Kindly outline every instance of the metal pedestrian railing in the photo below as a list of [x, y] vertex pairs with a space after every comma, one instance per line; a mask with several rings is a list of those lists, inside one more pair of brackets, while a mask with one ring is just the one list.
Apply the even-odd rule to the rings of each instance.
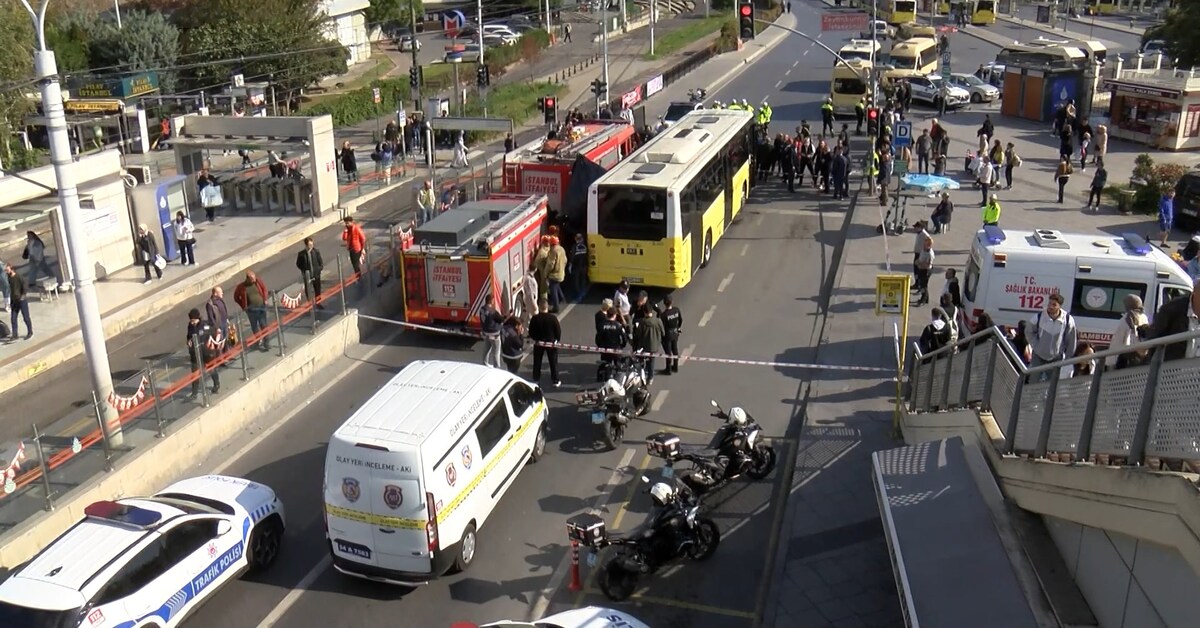
[[[1035, 367], [1027, 366], [1002, 332], [994, 326], [926, 355], [916, 346], [909, 371], [908, 410], [915, 413], [968, 408], [990, 411], [1005, 438], [1002, 453], [1110, 465], [1146, 466], [1163, 470], [1200, 472], [1200, 358], [1165, 360], [1167, 346], [1200, 338], [1200, 331], [1146, 341], [1120, 350], [1109, 350]], [[1149, 351], [1149, 359], [1145, 364], [1117, 369], [1105, 368], [1106, 358], [1136, 351]], [[1088, 362], [1094, 365], [1091, 374], [1071, 376], [1063, 373]]]

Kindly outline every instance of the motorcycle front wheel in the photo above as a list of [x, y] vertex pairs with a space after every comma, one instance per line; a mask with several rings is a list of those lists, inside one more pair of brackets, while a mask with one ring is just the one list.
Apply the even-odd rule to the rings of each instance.
[[776, 454], [774, 448], [768, 445], [760, 445], [756, 449], [752, 458], [752, 467], [747, 471], [747, 475], [753, 479], [760, 480], [768, 476], [773, 469], [776, 463]]
[[624, 441], [625, 426], [618, 421], [610, 419], [605, 422], [603, 430], [604, 440], [608, 450], [613, 450]]
[[599, 587], [606, 597], [613, 601], [620, 602], [628, 599], [636, 589], [637, 583], [637, 575], [624, 569], [614, 558], [601, 567], [597, 575], [597, 580]]
[[720, 534], [719, 529], [713, 520], [706, 518], [696, 520], [693, 544], [688, 549], [689, 558], [698, 561], [702, 561], [710, 557], [716, 550], [720, 543]]

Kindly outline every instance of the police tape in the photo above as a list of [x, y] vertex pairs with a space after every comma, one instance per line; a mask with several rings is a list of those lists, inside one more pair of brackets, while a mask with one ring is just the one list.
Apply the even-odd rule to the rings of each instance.
[[[753, 360], [686, 355], [675, 355], [659, 352], [654, 354], [640, 353], [636, 355], [643, 357], [678, 359], [682, 362], [687, 361], [748, 366], [763, 366], [780, 368], [822, 370], [865, 373], [894, 374], [894, 369], [860, 366], [819, 364], [765, 360]], [[439, 334], [476, 340], [483, 339], [483, 334], [372, 316], [363, 314], [357, 316], [361, 319], [396, 325], [411, 329], [431, 332]], [[532, 344], [543, 347], [587, 353], [634, 356], [628, 349], [609, 349], [596, 346], [572, 343], [562, 343], [532, 342]]]

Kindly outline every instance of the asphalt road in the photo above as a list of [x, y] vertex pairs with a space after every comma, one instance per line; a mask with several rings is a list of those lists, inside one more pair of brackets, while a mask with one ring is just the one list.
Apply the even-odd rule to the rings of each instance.
[[[609, 504], [607, 517], [613, 528], [632, 528], [647, 509], [636, 482], [642, 468], [653, 467], [645, 457], [642, 438], [663, 428], [679, 432], [689, 441], [704, 443], [717, 422], [709, 416], [708, 398], [745, 406], [775, 439], [785, 469], [792, 444], [785, 436], [803, 417], [808, 378], [804, 369], [715, 365], [686, 361], [678, 375], [656, 377], [653, 411], [630, 430], [626, 445], [612, 452], [597, 452], [597, 433], [573, 403], [574, 391], [591, 381], [594, 359], [573, 354], [564, 358], [564, 390], [548, 392], [553, 404], [549, 456], [524, 471], [480, 534], [480, 558], [469, 572], [411, 590], [346, 579], [328, 568], [320, 515], [320, 492], [324, 445], [330, 432], [402, 365], [415, 358], [479, 359], [479, 351], [454, 340], [405, 333], [394, 339], [371, 338], [383, 346], [368, 358], [336, 369], [348, 375], [321, 395], [278, 410], [300, 409], [294, 417], [225, 471], [248, 476], [278, 489], [289, 510], [288, 547], [280, 563], [258, 580], [234, 583], [188, 622], [188, 626], [354, 626], [387, 624], [402, 616], [407, 626], [444, 626], [452, 622], [524, 618], [565, 564], [564, 520], [597, 498]], [[687, 320], [682, 343], [687, 355], [812, 362], [822, 331], [822, 288], [829, 279], [845, 216], [845, 205], [807, 193], [790, 196], [771, 184], [759, 189], [742, 221], [715, 250], [713, 263], [675, 297]], [[673, 568], [652, 582], [628, 608], [655, 628], [750, 626], [764, 601], [766, 565], [774, 554], [781, 479], [777, 473], [762, 482], [733, 485], [709, 503], [724, 533], [722, 547], [709, 563]], [[806, 54], [810, 43], [790, 38], [714, 94], [714, 98], [769, 97], [775, 112], [773, 125], [792, 129], [803, 119], [817, 119], [817, 96], [827, 88], [828, 55]], [[593, 332], [591, 313], [609, 289], [599, 287], [563, 318], [566, 342], [590, 342]], [[589, 588], [579, 595], [556, 590], [549, 611], [584, 603], [609, 604]], [[657, 105], [685, 97], [687, 87], [706, 82], [699, 78], [674, 86]], [[614, 472], [628, 465], [613, 491], [608, 490]]]
[[[1119, 54], [1127, 55], [1137, 52], [1140, 42], [1140, 37], [1131, 33], [1099, 27], [1091, 28], [1087, 24], [1071, 21], [1069, 25], [1071, 32], [1099, 40], [1107, 46], [1109, 54]], [[1059, 38], [1068, 38], [1064, 35], [1058, 36], [1035, 29], [1032, 29], [1002, 20], [997, 20], [996, 24], [984, 27], [989, 31], [1014, 41], [1025, 42], [1041, 37], [1052, 39]], [[1023, 15], [1019, 16], [1024, 19], [1035, 19], [1035, 15]], [[962, 39], [961, 33], [957, 38]]]

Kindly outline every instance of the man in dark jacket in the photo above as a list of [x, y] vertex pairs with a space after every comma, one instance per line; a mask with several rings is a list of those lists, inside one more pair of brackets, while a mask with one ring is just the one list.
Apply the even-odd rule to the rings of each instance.
[[561, 342], [562, 329], [558, 317], [550, 312], [548, 300], [542, 298], [539, 302], [539, 313], [533, 316], [529, 323], [528, 337], [536, 343], [533, 349], [533, 381], [540, 381], [543, 355], [548, 360], [551, 379], [555, 388], [561, 387], [561, 383], [558, 373], [558, 361], [557, 348], [544, 346], [540, 343], [557, 343]]
[[[186, 344], [193, 372], [199, 371], [199, 360], [203, 360], [206, 364], [217, 357], [220, 353], [224, 343], [224, 338], [218, 336], [217, 328], [209, 321], [202, 320], [199, 309], [194, 308], [189, 311], [189, 322], [187, 327]], [[213, 394], [219, 393], [220, 388], [219, 369], [210, 367], [208, 371], [213, 385], [211, 390]], [[192, 382], [191, 391], [191, 397], [199, 396], [202, 383], [200, 375]]]
[[843, 148], [840, 146], [835, 148], [833, 157], [830, 166], [830, 175], [835, 199], [843, 199], [848, 197], [848, 183], [850, 166], [848, 158], [843, 152]]
[[785, 141], [780, 158], [780, 164], [782, 176], [790, 193], [795, 193], [795, 171], [798, 160], [794, 142], [785, 136]]
[[672, 298], [668, 296], [662, 301], [665, 307], [662, 312], [661, 317], [664, 329], [663, 344], [664, 353], [675, 357], [667, 358], [663, 374], [678, 372], [680, 351], [679, 346], [679, 340], [682, 330], [683, 320], [681, 310], [673, 304]]
[[635, 326], [633, 333], [633, 346], [635, 350], [639, 350], [650, 355], [643, 357], [648, 385], [653, 380], [654, 372], [655, 354], [662, 352], [662, 340], [665, 334], [665, 330], [662, 321], [657, 317], [654, 309], [646, 308], [646, 316], [639, 320]]
[[[307, 298], [317, 301], [322, 293], [322, 283], [323, 259], [319, 250], [315, 248], [314, 238], [309, 237], [304, 239], [304, 248], [297, 254], [296, 265], [301, 272]], [[324, 304], [319, 302], [314, 306], [318, 309], [324, 309]]]
[[523, 327], [520, 321], [514, 317], [510, 317], [503, 325], [501, 333], [501, 356], [507, 369], [514, 374], [518, 373], [524, 357], [524, 342]]
[[503, 318], [494, 305], [494, 297], [490, 294], [485, 296], [485, 301], [479, 315], [481, 329], [486, 345], [486, 349], [483, 362], [484, 366], [500, 367], [502, 351], [501, 342], [501, 335], [503, 324]]
[[[1153, 320], [1150, 338], [1161, 338], [1183, 333], [1200, 331], [1200, 279], [1193, 284], [1193, 293], [1176, 298], [1161, 306]], [[1200, 339], [1195, 338], [1167, 345], [1163, 348], [1165, 360], [1177, 360], [1200, 356]]]
[[9, 341], [15, 340], [19, 336], [18, 323], [18, 314], [23, 319], [27, 329], [26, 339], [32, 338], [33, 332], [27, 298], [27, 288], [25, 282], [11, 265], [4, 265], [4, 272], [8, 278], [10, 309], [11, 313], [10, 323], [11, 327]]
[[[618, 310], [614, 307], [607, 310], [607, 317], [598, 327], [596, 338], [597, 347], [609, 350], [601, 355], [601, 361], [605, 363], [615, 362], [620, 356], [619, 352], [626, 346], [628, 339], [625, 326], [620, 322]], [[603, 374], [607, 372], [607, 366], [603, 363], [598, 372], [598, 379], [602, 379]]]

